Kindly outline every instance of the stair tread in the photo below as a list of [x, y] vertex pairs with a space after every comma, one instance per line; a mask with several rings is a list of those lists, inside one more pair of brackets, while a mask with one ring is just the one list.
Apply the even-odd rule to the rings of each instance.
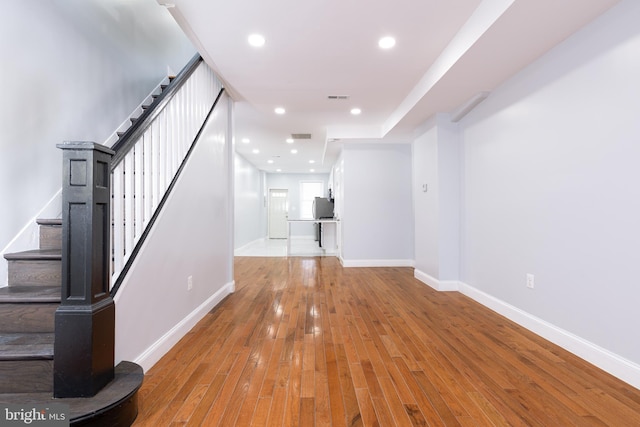
[[136, 395], [143, 381], [144, 375], [141, 367], [130, 362], [121, 362], [115, 368], [115, 378], [93, 397], [85, 398], [71, 398], [57, 399], [53, 397], [51, 392], [29, 393], [0, 393], [0, 404], [17, 404], [21, 405], [32, 404], [43, 404], [62, 403], [69, 406], [69, 416], [71, 423], [87, 425], [95, 418], [97, 425], [116, 425], [118, 420], [119, 425], [128, 425], [133, 423], [133, 419], [127, 419], [117, 418], [120, 408], [125, 408], [132, 403], [137, 407], [137, 399]]
[[34, 249], [20, 252], [4, 254], [5, 259], [10, 260], [50, 260], [52, 261], [61, 260], [61, 249]]
[[53, 360], [54, 337], [54, 333], [5, 333], [0, 336], [0, 361], [19, 360]]
[[60, 218], [39, 218], [36, 220], [37, 224], [42, 225], [61, 226], [62, 224], [62, 219]]
[[31, 303], [35, 302], [46, 303], [59, 303], [61, 300], [61, 290], [60, 285], [14, 285], [16, 286], [11, 286], [0, 288], [0, 303]]

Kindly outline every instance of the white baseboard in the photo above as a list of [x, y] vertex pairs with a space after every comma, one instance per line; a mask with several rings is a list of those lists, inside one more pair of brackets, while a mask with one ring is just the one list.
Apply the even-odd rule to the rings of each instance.
[[353, 267], [414, 267], [414, 260], [392, 259], [384, 259], [362, 260], [347, 260], [339, 256], [342, 266], [346, 268]]
[[145, 373], [151, 368], [210, 311], [224, 299], [228, 295], [235, 291], [235, 280], [224, 286], [209, 298], [148, 348], [133, 361], [142, 367]]
[[583, 359], [640, 390], [640, 365], [626, 359], [610, 351], [526, 312], [464, 283], [460, 283], [460, 292], [496, 312]]
[[415, 270], [414, 275], [418, 280], [439, 291], [458, 291], [486, 307], [504, 316], [510, 320], [572, 353], [636, 388], [640, 389], [640, 365], [626, 359], [612, 352], [509, 304], [462, 282], [454, 281], [440, 281], [421, 271]]
[[458, 291], [462, 282], [450, 280], [440, 280], [433, 277], [428, 274], [417, 269], [414, 269], [414, 277], [429, 286], [438, 291]]
[[252, 245], [260, 243], [265, 241], [266, 237], [262, 237], [249, 242], [242, 246], [234, 249], [234, 254], [237, 252], [239, 252], [247, 248]]

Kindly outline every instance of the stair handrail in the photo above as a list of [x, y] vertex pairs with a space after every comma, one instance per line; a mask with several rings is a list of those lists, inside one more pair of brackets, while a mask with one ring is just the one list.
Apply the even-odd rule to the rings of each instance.
[[58, 145], [63, 151], [62, 226], [62, 270], [61, 303], [55, 313], [54, 368], [54, 397], [89, 397], [96, 393], [114, 377], [115, 322], [114, 296], [169, 194], [177, 180], [224, 91], [222, 83], [198, 54], [140, 117], [112, 148], [89, 141], [73, 141]]
[[173, 80], [172, 78], [166, 89], [161, 92], [153, 104], [153, 108], [146, 108], [139, 117], [120, 137], [111, 148], [115, 153], [111, 162], [111, 171], [122, 161], [124, 157], [131, 149], [149, 126], [158, 116], [177, 92], [184, 84], [197, 68], [204, 59], [197, 53]]
[[[195, 146], [195, 144], [192, 144], [185, 156], [176, 173], [167, 188], [162, 198], [159, 202], [147, 225], [131, 251], [131, 255], [130, 255], [120, 271], [117, 277], [112, 283], [110, 293], [113, 298], [116, 294], [133, 263], [148, 235], [150, 230], [155, 222], [174, 186]], [[207, 117], [208, 119], [224, 92], [224, 88], [221, 88]], [[198, 140], [204, 128], [204, 125], [198, 132], [197, 136], [194, 139], [194, 143]]]
[[197, 138], [224, 89], [221, 82], [200, 56], [196, 55], [162, 92], [154, 102], [133, 124], [112, 147], [115, 152], [111, 164], [112, 221], [111, 250], [111, 296], [116, 294], [149, 232], [150, 227], [154, 222], [190, 153]]

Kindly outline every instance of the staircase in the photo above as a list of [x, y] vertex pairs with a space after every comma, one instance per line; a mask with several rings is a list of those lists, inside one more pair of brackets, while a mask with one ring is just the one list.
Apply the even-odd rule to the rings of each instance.
[[50, 221], [39, 221], [40, 237], [40, 249], [5, 255], [8, 264], [9, 286], [0, 289], [0, 375], [3, 380], [0, 384], [0, 393], [52, 392], [53, 363], [54, 321], [55, 310], [60, 303], [61, 247], [61, 223], [58, 219]]
[[[68, 405], [70, 425], [131, 426], [137, 415], [137, 393], [144, 376], [141, 368], [134, 363], [124, 362], [115, 367], [115, 379], [94, 396], [90, 398], [76, 398], [54, 399], [54, 371], [55, 313], [61, 302], [62, 238], [62, 219], [38, 219], [39, 249], [4, 254], [8, 267], [8, 286], [0, 289], [0, 404], [21, 405], [26, 410], [59, 404]], [[142, 113], [154, 107], [163, 92], [169, 85], [162, 84], [160, 93], [151, 96], [148, 103], [141, 106]], [[117, 132], [118, 141], [134, 131], [138, 118], [130, 118], [130, 128]], [[175, 78], [170, 75], [169, 82]]]
[[[137, 416], [137, 393], [144, 377], [141, 366], [124, 361], [113, 367], [115, 316], [113, 297], [144, 240], [146, 229], [152, 226], [198, 138], [199, 133], [225, 89], [212, 71], [197, 54], [169, 85], [161, 85], [159, 92], [149, 97], [126, 122], [103, 145], [85, 141], [71, 142], [58, 145], [63, 151], [62, 211], [66, 213], [62, 219], [39, 219], [39, 249], [4, 255], [8, 266], [8, 286], [0, 289], [0, 416], [4, 405], [16, 405], [24, 411], [36, 411], [62, 406], [71, 425], [112, 426], [130, 426]], [[89, 207], [80, 214], [70, 206]], [[153, 203], [133, 203], [144, 199]], [[153, 124], [155, 132], [146, 132]], [[108, 271], [110, 262], [116, 271]]]
[[116, 367], [114, 380], [92, 398], [53, 399], [54, 314], [61, 301], [61, 235], [62, 227], [60, 219], [38, 220], [39, 232], [39, 249], [4, 255], [8, 263], [8, 287], [0, 288], [0, 404], [24, 405], [26, 410], [30, 405], [64, 404], [68, 406], [71, 425], [129, 426], [137, 414], [137, 392], [142, 382], [143, 376], [141, 368], [133, 363], [123, 362]]

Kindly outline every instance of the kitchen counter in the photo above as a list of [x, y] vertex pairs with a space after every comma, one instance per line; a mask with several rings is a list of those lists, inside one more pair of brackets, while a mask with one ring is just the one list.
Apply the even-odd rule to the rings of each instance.
[[319, 224], [332, 223], [337, 225], [340, 222], [339, 219], [331, 218], [324, 218], [320, 219], [287, 219], [287, 249], [286, 253], [289, 257], [291, 249], [291, 223], [308, 223]]

